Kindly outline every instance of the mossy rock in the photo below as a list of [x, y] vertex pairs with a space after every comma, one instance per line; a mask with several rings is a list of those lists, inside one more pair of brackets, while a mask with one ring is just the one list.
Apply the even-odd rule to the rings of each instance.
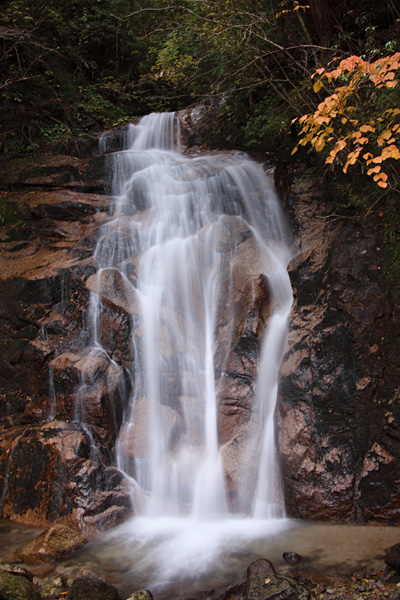
[[28, 580], [25, 576], [20, 576], [5, 572], [0, 572], [0, 596], [1, 600], [42, 600], [42, 597], [39, 591], [33, 583]]

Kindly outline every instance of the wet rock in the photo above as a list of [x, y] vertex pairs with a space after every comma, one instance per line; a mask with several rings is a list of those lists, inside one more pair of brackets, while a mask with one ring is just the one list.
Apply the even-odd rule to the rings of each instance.
[[106, 466], [99, 458], [92, 446], [92, 440], [84, 428], [76, 423], [53, 421], [40, 426], [7, 430], [0, 433], [0, 474], [5, 480], [2, 499], [2, 511], [4, 517], [31, 525], [46, 525], [61, 518], [68, 518], [69, 522], [89, 531], [97, 531], [119, 522], [131, 513], [131, 503], [128, 484], [117, 470]]
[[[256, 456], [259, 449], [261, 431], [257, 416], [253, 413], [255, 382], [261, 345], [260, 338], [271, 311], [271, 302], [267, 279], [262, 273], [269, 270], [261, 263], [255, 240], [251, 237], [243, 240], [240, 236], [242, 231], [239, 226], [237, 243], [223, 267], [217, 339], [215, 357], [217, 369], [221, 371], [218, 395], [218, 435], [222, 445], [221, 454], [225, 471], [227, 491], [232, 495], [232, 501], [245, 494], [244, 505], [252, 495], [257, 474], [250, 464], [243, 468], [242, 458], [245, 447], [249, 450], [249, 455]], [[233, 228], [232, 219], [226, 219], [229, 226]], [[227, 348], [232, 348], [231, 354], [227, 354]], [[232, 288], [228, 285], [232, 276]]]
[[88, 570], [82, 569], [72, 583], [67, 595], [67, 600], [121, 600], [121, 596], [116, 588], [102, 579], [94, 573]]
[[276, 574], [276, 572], [272, 562], [267, 559], [261, 558], [254, 561], [248, 566], [247, 571], [247, 582], [250, 582], [260, 576], [266, 576], [272, 574]]
[[88, 157], [93, 156], [97, 154], [99, 150], [99, 139], [100, 135], [95, 133], [85, 133], [66, 141], [61, 147], [60, 146], [58, 152], [69, 154], [73, 156], [80, 157]]
[[2, 600], [41, 600], [42, 597], [37, 587], [24, 576], [17, 575], [7, 572], [0, 572], [0, 596]]
[[392, 569], [398, 573], [400, 573], [400, 543], [399, 543], [392, 546], [389, 551], [385, 555], [384, 560], [386, 564]]
[[28, 570], [26, 568], [19, 565], [4, 563], [0, 563], [0, 572], [6, 572], [19, 577], [24, 577], [30, 581], [31, 582], [33, 582], [33, 574]]
[[[132, 384], [126, 370], [132, 356], [132, 332], [136, 312], [135, 304], [136, 258], [127, 267], [127, 280], [109, 269], [97, 277], [93, 253], [99, 228], [112, 220], [106, 213], [111, 199], [105, 194], [104, 178], [108, 168], [107, 156], [94, 156], [97, 139], [82, 139], [63, 156], [44, 156], [10, 161], [1, 181], [1, 200], [12, 219], [0, 232], [0, 484], [3, 490], [2, 515], [29, 523], [47, 525], [62, 515], [97, 527], [118, 522], [130, 509], [126, 486], [107, 466], [125, 408], [120, 390]], [[338, 211], [333, 191], [306, 177], [298, 178], [291, 190], [281, 173], [277, 173], [294, 229], [299, 253], [289, 266], [295, 295], [286, 355], [283, 362], [277, 416], [287, 509], [291, 516], [310, 519], [396, 521], [400, 518], [400, 432], [398, 314], [382, 273], [383, 261], [375, 233], [385, 225], [377, 218], [371, 225], [351, 219], [330, 219], [329, 214]], [[254, 238], [232, 211], [219, 222], [219, 253], [233, 257], [234, 290], [226, 286], [228, 269], [222, 274], [221, 319], [217, 325], [218, 433], [222, 442], [227, 488], [233, 499], [240, 483], [251, 491], [254, 476], [240, 468], [240, 449], [251, 440], [257, 453], [257, 419], [251, 412], [255, 375], [260, 347], [259, 336], [268, 318], [271, 304], [267, 283], [254, 251]], [[87, 354], [88, 337], [83, 324], [91, 291], [98, 292], [104, 304], [101, 312], [102, 342], [111, 360], [104, 364], [97, 359], [85, 367], [80, 359]], [[82, 376], [88, 385], [80, 410], [101, 448], [101, 460], [96, 459], [86, 433], [56, 427], [59, 442], [45, 429], [39, 433], [44, 421], [55, 416], [64, 423], [74, 417], [77, 383]], [[212, 128], [214, 106], [206, 103], [194, 111], [181, 112], [183, 147], [203, 142]], [[196, 397], [181, 391], [171, 376], [169, 384], [176, 402], [170, 432], [173, 440], [181, 408], [196, 403]], [[162, 332], [162, 353], [168, 369], [179, 358], [180, 346], [166, 327]], [[119, 149], [125, 130], [106, 135], [103, 151]], [[165, 308], [164, 323], [178, 318]], [[242, 315], [232, 331], [232, 313]], [[23, 493], [28, 483], [33, 492], [29, 498]], [[99, 482], [106, 487], [100, 492], [95, 488]], [[73, 357], [70, 364], [62, 362], [66, 356]], [[232, 339], [234, 351], [226, 353]], [[48, 385], [53, 368], [53, 387]], [[152, 216], [143, 213], [143, 222]], [[124, 216], [126, 230], [129, 216]]]
[[258, 559], [249, 566], [247, 572], [247, 580], [244, 595], [244, 599], [249, 600], [311, 600], [311, 591], [305, 586], [297, 582], [292, 578], [278, 575], [275, 570], [271, 562], [265, 559]]
[[153, 596], [151, 592], [149, 590], [145, 590], [143, 591], [139, 591], [135, 592], [131, 595], [129, 597], [127, 600], [153, 600]]
[[319, 188], [314, 180], [305, 178], [294, 183], [288, 201], [300, 252], [289, 266], [295, 296], [291, 316], [287, 349], [282, 364], [277, 414], [279, 441], [287, 509], [292, 517], [320, 520], [347, 520], [370, 519], [383, 522], [394, 522], [400, 517], [400, 451], [395, 439], [400, 414], [397, 401], [399, 385], [400, 354], [394, 331], [398, 331], [396, 305], [382, 273], [383, 261], [376, 234], [380, 227], [345, 219], [330, 220], [327, 215], [337, 209], [331, 190]]
[[241, 583], [228, 586], [223, 594], [219, 596], [217, 600], [242, 600], [246, 586], [246, 582]]
[[129, 394], [130, 384], [127, 372], [102, 351], [94, 350], [82, 356], [68, 352], [61, 354], [51, 361], [49, 365], [53, 372], [54, 385], [57, 392], [55, 415], [64, 418], [79, 420], [90, 426], [97, 439], [104, 448], [111, 448], [114, 443], [122, 422], [122, 417]]
[[[133, 414], [132, 419], [135, 423], [137, 427], [133, 428], [129, 422], [122, 430], [120, 439], [125, 452], [124, 457], [125, 460], [131, 460], [137, 458], [146, 459], [149, 455], [149, 446], [151, 442], [148, 435], [150, 428], [151, 410], [150, 410], [147, 398], [139, 398], [133, 408]], [[168, 406], [161, 406], [161, 418], [163, 423], [164, 439], [165, 446], [169, 446], [173, 440], [175, 441], [178, 434], [181, 418], [177, 412]]]
[[47, 156], [39, 156], [23, 164], [18, 159], [9, 163], [2, 185], [7, 185], [53, 187], [62, 187], [76, 189], [82, 192], [91, 192], [95, 191], [104, 192], [105, 159], [102, 155], [84, 159], [66, 155], [51, 155]]
[[176, 116], [180, 120], [181, 126], [181, 144], [184, 149], [203, 144], [210, 139], [215, 122], [225, 101], [219, 99], [217, 100], [211, 99], [193, 107], [178, 112]]
[[303, 557], [295, 552], [284, 552], [282, 556], [283, 556], [283, 558], [288, 564], [293, 565], [298, 563], [302, 558]]
[[78, 531], [72, 529], [66, 525], [60, 524], [56, 524], [46, 530], [34, 539], [15, 550], [10, 557], [11, 562], [23, 562], [28, 564], [32, 564], [44, 562], [51, 562], [64, 559], [76, 553], [86, 542], [86, 538]]
[[55, 564], [53, 563], [37, 563], [39, 564], [30, 565], [30, 570], [33, 576], [36, 577], [40, 578], [45, 577], [51, 573], [55, 570]]
[[116, 269], [107, 268], [101, 271], [101, 274], [96, 274], [89, 278], [87, 282], [87, 288], [99, 294], [103, 301], [107, 303], [114, 309], [123, 311], [129, 315], [136, 314], [138, 310], [138, 302], [136, 290], [128, 280], [122, 276], [120, 272]]
[[[0, 230], [0, 443], [0, 484], [2, 491], [1, 516], [30, 524], [47, 526], [61, 517], [91, 532], [117, 524], [131, 512], [129, 487], [120, 474], [108, 466], [110, 455], [121, 421], [124, 401], [129, 395], [130, 378], [124, 365], [129, 359], [131, 339], [129, 321], [120, 313], [103, 311], [102, 321], [106, 322], [104, 345], [110, 357], [98, 370], [98, 361], [83, 367], [82, 358], [88, 341], [83, 327], [89, 292], [85, 284], [96, 268], [93, 252], [99, 227], [106, 221], [110, 198], [103, 193], [107, 157], [94, 157], [82, 160], [72, 156], [42, 156], [27, 160], [11, 161], [1, 185], [9, 188], [0, 195], [14, 221], [10, 230]], [[92, 427], [92, 433], [70, 422], [74, 418], [76, 407], [76, 392], [82, 377], [87, 384], [86, 397], [81, 399], [85, 411], [81, 415]], [[93, 445], [95, 439], [101, 450], [97, 455]]]
[[98, 147], [100, 152], [114, 152], [118, 151], [123, 150], [129, 130], [129, 126], [125, 124], [125, 126], [103, 133], [99, 142]]

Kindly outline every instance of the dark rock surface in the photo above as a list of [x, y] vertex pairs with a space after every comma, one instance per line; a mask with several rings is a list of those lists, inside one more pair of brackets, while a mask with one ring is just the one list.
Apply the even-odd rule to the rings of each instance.
[[295, 552], [284, 552], [283, 554], [283, 558], [288, 564], [293, 565], [297, 564], [302, 558], [303, 557]]
[[309, 178], [299, 177], [286, 197], [299, 251], [289, 267], [295, 297], [291, 317], [287, 353], [283, 360], [278, 413], [279, 437], [287, 506], [290, 516], [308, 519], [377, 521], [391, 523], [397, 522], [400, 515], [400, 450], [398, 442], [400, 430], [400, 352], [397, 302], [393, 299], [383, 273], [383, 253], [378, 244], [381, 221], [334, 217], [337, 207], [330, 191]]
[[385, 555], [384, 559], [386, 564], [391, 569], [395, 571], [400, 574], [400, 543], [393, 545]]
[[67, 595], [67, 600], [121, 600], [121, 597], [117, 589], [94, 573], [83, 568], [72, 583]]

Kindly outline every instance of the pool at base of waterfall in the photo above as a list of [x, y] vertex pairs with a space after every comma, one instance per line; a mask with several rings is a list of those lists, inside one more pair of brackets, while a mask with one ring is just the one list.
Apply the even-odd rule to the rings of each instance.
[[[36, 580], [41, 583], [63, 575], [70, 584], [81, 568], [92, 570], [117, 587], [124, 599], [139, 589], [150, 589], [156, 600], [188, 598], [217, 598], [228, 586], [245, 580], [247, 567], [252, 561], [262, 557], [271, 560], [279, 574], [309, 574], [317, 575], [348, 574], [362, 569], [383, 571], [385, 550], [399, 541], [400, 533], [396, 527], [314, 523], [306, 523], [283, 519], [270, 520], [230, 519], [223, 521], [197, 521], [181, 518], [148, 519], [140, 517], [132, 519], [109, 533], [95, 537], [75, 556], [54, 566], [54, 570], [43, 578]], [[38, 530], [3, 520], [0, 524], [0, 535], [3, 543], [0, 560], [4, 561], [7, 553], [38, 534]], [[284, 552], [295, 552], [302, 557], [295, 566], [289, 566], [282, 556]]]

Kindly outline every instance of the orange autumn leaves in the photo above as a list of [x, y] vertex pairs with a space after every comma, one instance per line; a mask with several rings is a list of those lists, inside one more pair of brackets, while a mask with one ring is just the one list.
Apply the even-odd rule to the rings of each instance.
[[329, 72], [322, 67], [316, 70], [312, 77], [320, 76], [313, 86], [315, 93], [321, 92], [325, 85], [343, 83], [335, 88], [333, 93], [320, 103], [316, 112], [301, 116], [298, 122], [302, 125], [299, 142], [291, 153], [295, 153], [300, 145], [305, 146], [309, 143], [319, 153], [326, 147], [331, 150], [325, 162], [330, 165], [336, 160], [342, 164], [343, 171], [347, 173], [348, 168], [357, 162], [363, 164], [366, 169], [367, 175], [372, 176], [377, 185], [385, 189], [388, 185], [387, 167], [394, 160], [400, 160], [399, 142], [400, 138], [400, 108], [391, 108], [381, 111], [373, 105], [378, 97], [377, 89], [389, 90], [399, 84], [396, 75], [400, 67], [400, 51], [391, 56], [379, 59], [374, 62], [368, 62], [358, 56], [352, 56], [341, 61], [336, 69]]

